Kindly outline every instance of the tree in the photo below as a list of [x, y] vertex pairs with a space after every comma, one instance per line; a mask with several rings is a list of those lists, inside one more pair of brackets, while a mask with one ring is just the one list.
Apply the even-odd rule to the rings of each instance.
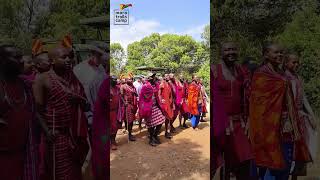
[[294, 20], [287, 25], [282, 33], [275, 37], [275, 39], [282, 43], [288, 50], [297, 54], [300, 56], [301, 66], [299, 74], [302, 76], [305, 84], [305, 90], [308, 98], [311, 102], [312, 106], [316, 108], [317, 112], [320, 112], [320, 73], [320, 64], [319, 59], [320, 55], [319, 51], [320, 43], [320, 34], [318, 33], [320, 28], [320, 18], [317, 14], [317, 10], [315, 4], [311, 4], [304, 10], [299, 12], [294, 16]]
[[127, 52], [128, 61], [127, 59], [125, 68], [127, 72], [146, 73], [144, 72], [140, 72], [135, 70], [136, 67], [140, 66], [159, 67], [166, 68], [168, 73], [182, 74], [185, 78], [190, 79], [192, 74], [196, 74], [203, 79], [204, 83], [207, 88], [207, 92], [209, 92], [210, 67], [209, 64], [210, 58], [210, 54], [209, 50], [210, 46], [209, 39], [210, 41], [209, 24], [204, 30], [202, 34], [203, 42], [198, 42], [194, 40], [191, 36], [184, 36], [172, 34], [166, 34], [162, 35], [155, 33], [151, 35], [146, 37], [141, 40], [128, 45]]
[[194, 40], [189, 36], [182, 36], [171, 34], [166, 34], [161, 36], [158, 34], [153, 34], [149, 36], [142, 39], [141, 41], [132, 43], [128, 47], [128, 61], [126, 65], [126, 70], [133, 70], [134, 67], [140, 66], [144, 66], [163, 67], [168, 69], [168, 71], [174, 72], [178, 72], [189, 69], [193, 72], [196, 72], [208, 56], [208, 52], [206, 52], [202, 45]]
[[[55, 40], [59, 40], [68, 33], [71, 33], [74, 41], [78, 41], [82, 38], [96, 38], [96, 31], [88, 26], [79, 26], [79, 20], [82, 18], [98, 16], [109, 14], [107, 10], [109, 10], [109, 1], [101, 0], [2, 0], [0, 10], [0, 42], [5, 43], [13, 43], [26, 52], [31, 53], [32, 38], [37, 38]], [[104, 40], [108, 37], [108, 32], [103, 32]]]
[[211, 33], [211, 51], [213, 54], [212, 63], [216, 63], [220, 59], [219, 46], [220, 42], [231, 40], [238, 43], [240, 51], [240, 59], [249, 56], [255, 59], [260, 64], [262, 45], [265, 41], [277, 41], [285, 46], [288, 50], [299, 54], [302, 62], [302, 66], [300, 72], [305, 82], [305, 91], [313, 107], [320, 113], [320, 80], [319, 76], [320, 64], [318, 60], [320, 56], [318, 50], [320, 40], [319, 33], [320, 26], [319, 15], [319, 1], [315, 0], [287, 0], [271, 1], [263, 0], [259, 1], [247, 0], [242, 0], [236, 1], [226, 0], [222, 1], [214, 0], [211, 4], [211, 22], [212, 26]]
[[11, 43], [18, 46], [19, 47], [24, 48], [28, 39], [32, 39], [30, 37], [30, 32], [28, 32], [26, 27], [22, 20], [24, 9], [24, 4], [23, 0], [4, 0], [1, 2], [0, 11], [0, 39], [1, 43]]
[[214, 54], [213, 61], [218, 63], [219, 57], [219, 44], [224, 41], [236, 41], [241, 44], [240, 53], [241, 58], [248, 55], [249, 52], [251, 56], [257, 57], [255, 58], [260, 60], [259, 56], [261, 53], [260, 48], [265, 41], [283, 31], [286, 24], [292, 20], [294, 13], [300, 10], [306, 4], [306, 1], [300, 0], [280, 0], [276, 1], [262, 0], [257, 1], [253, 0], [241, 0], [237, 1], [229, 0], [213, 0], [211, 4], [211, 22], [212, 26], [211, 33], [211, 44], [213, 44], [211, 51]]
[[203, 82], [205, 86], [205, 89], [208, 95], [210, 95], [210, 83], [209, 85], [210, 81], [210, 64], [209, 60], [205, 62], [201, 67], [197, 73], [196, 73], [199, 78], [203, 79]]
[[110, 47], [110, 53], [111, 61], [110, 59], [111, 74], [120, 75], [121, 72], [122, 74], [124, 63], [125, 65], [125, 60], [126, 56], [125, 52], [120, 43], [112, 43]]
[[204, 29], [204, 31], [201, 35], [201, 38], [202, 36], [204, 46], [209, 50], [210, 48], [210, 25], [206, 25]]

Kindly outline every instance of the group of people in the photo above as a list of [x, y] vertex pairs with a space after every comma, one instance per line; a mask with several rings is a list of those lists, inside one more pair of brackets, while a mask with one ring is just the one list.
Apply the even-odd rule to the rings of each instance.
[[109, 60], [106, 52], [95, 46], [91, 50], [88, 59], [75, 66], [75, 56], [71, 47], [59, 45], [47, 51], [42, 50], [32, 54], [24, 56], [18, 48], [12, 45], [0, 45], [0, 51], [0, 170], [1, 168], [0, 179], [9, 180], [21, 179], [26, 180], [51, 180], [81, 180], [85, 161], [88, 160], [92, 162], [94, 176], [98, 179], [106, 179], [108, 170], [106, 149], [108, 144], [99, 140], [107, 135], [106, 124], [103, 128], [95, 124], [94, 116], [98, 113], [94, 109], [98, 92], [103, 81], [107, 79], [106, 69], [102, 67], [104, 61]]
[[134, 82], [132, 74], [119, 79], [114, 76], [108, 76], [109, 69], [104, 66], [108, 60], [108, 53], [97, 46], [90, 46], [90, 53], [87, 59], [76, 65], [75, 60], [75, 54], [70, 44], [61, 43], [49, 50], [33, 47], [32, 55], [23, 55], [21, 51], [13, 45], [0, 45], [0, 52], [0, 179], [13, 180], [17, 179], [32, 180], [52, 179], [57, 180], [81, 180], [85, 169], [91, 164], [93, 176], [97, 179], [106, 179], [109, 175], [109, 149], [116, 149], [116, 136], [119, 124], [124, 122], [129, 135], [129, 141], [135, 141], [132, 131], [134, 120], [140, 122], [144, 121], [148, 129], [150, 139], [149, 144], [153, 146], [160, 144], [159, 136], [162, 124], [165, 123], [165, 138], [172, 138], [171, 133], [176, 132], [172, 122], [179, 116], [181, 127], [187, 128], [186, 121], [189, 117], [195, 130], [199, 122], [207, 112], [206, 105], [208, 99], [203, 85], [200, 79], [194, 76], [191, 83], [186, 82], [183, 77], [175, 78], [173, 74], [166, 74], [162, 77], [158, 77], [153, 73]]
[[128, 138], [131, 142], [136, 140], [132, 133], [133, 126], [135, 121], [139, 122], [139, 126], [142, 130], [142, 122], [144, 121], [149, 133], [149, 144], [152, 146], [156, 146], [161, 143], [159, 137], [162, 125], [165, 124], [165, 138], [172, 139], [172, 133], [175, 133], [174, 121], [179, 117], [180, 127], [183, 128], [188, 128], [186, 121], [190, 118], [192, 123], [192, 127], [196, 130], [199, 123], [207, 113], [206, 106], [208, 98], [201, 80], [197, 76], [193, 76], [191, 83], [184, 79], [182, 75], [177, 78], [172, 74], [164, 74], [164, 76], [156, 76], [156, 73], [149, 73], [149, 75], [145, 77], [141, 76], [137, 77], [135, 82], [132, 72], [125, 76], [121, 75], [119, 78], [115, 76], [111, 76], [110, 103], [111, 147], [112, 151], [117, 149], [116, 136], [118, 129], [121, 128], [123, 123], [128, 131]]
[[213, 134], [211, 150], [212, 168], [213, 178], [220, 167], [220, 175], [221, 179], [230, 179], [230, 175], [235, 175], [237, 179], [242, 180], [259, 179], [263, 180], [272, 178], [276, 180], [288, 180], [291, 174], [293, 180], [300, 176], [306, 176], [307, 172], [307, 164], [313, 161], [316, 157], [317, 145], [317, 121], [305, 94], [303, 88], [303, 81], [297, 72], [300, 64], [299, 56], [293, 52], [287, 51], [280, 45], [276, 43], [270, 43], [265, 45], [262, 51], [263, 60], [261, 65], [253, 69], [250, 63], [240, 65], [235, 62], [238, 60], [238, 46], [233, 42], [222, 43], [221, 52], [222, 58], [220, 63], [211, 66], [212, 79], [211, 77], [213, 128]]

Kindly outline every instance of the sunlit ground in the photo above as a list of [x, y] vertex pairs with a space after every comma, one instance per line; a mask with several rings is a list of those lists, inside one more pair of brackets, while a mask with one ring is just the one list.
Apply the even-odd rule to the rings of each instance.
[[[137, 126], [134, 129], [137, 140], [136, 142], [128, 142], [127, 138], [127, 134], [123, 134], [123, 130], [119, 130], [117, 139], [118, 145], [118, 150], [111, 152], [110, 166], [111, 174], [111, 179], [119, 179], [124, 180], [128, 179], [151, 180], [155, 179], [176, 180], [207, 180], [211, 177], [209, 176], [210, 160], [210, 127], [209, 122], [203, 122], [199, 124], [199, 128], [198, 132], [190, 128], [183, 130], [177, 128], [172, 140], [167, 140], [164, 136], [164, 131], [160, 135], [160, 139], [162, 144], [156, 147], [151, 147], [148, 143], [147, 130], [145, 129], [140, 132]], [[179, 120], [177, 119], [174, 124], [176, 128], [179, 124]], [[208, 116], [205, 120], [209, 120]], [[190, 127], [190, 122], [187, 123]]]

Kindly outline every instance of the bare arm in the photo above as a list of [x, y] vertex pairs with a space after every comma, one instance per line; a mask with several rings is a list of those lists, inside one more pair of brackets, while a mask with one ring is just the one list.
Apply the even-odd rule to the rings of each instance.
[[158, 92], [158, 96], [160, 101], [159, 103], [162, 103], [163, 98], [161, 94], [162, 94], [163, 89], [162, 84], [160, 84], [160, 88]]
[[46, 112], [45, 101], [45, 95], [47, 91], [49, 88], [49, 81], [46, 75], [44, 74], [38, 76], [33, 85], [33, 91], [35, 99], [36, 106], [37, 110], [37, 114], [36, 115], [40, 125], [42, 129], [50, 140], [53, 138], [50, 134], [52, 134], [49, 129], [47, 125], [45, 120], [42, 115]]
[[126, 105], [126, 102], [124, 94], [124, 89], [122, 84], [120, 87], [120, 95], [122, 96], [120, 96], [123, 103]]
[[[0, 111], [0, 126], [3, 125], [7, 125], [8, 123], [7, 122], [3, 117], [3, 112]], [[4, 93], [2, 88], [0, 88], [0, 102], [3, 102], [4, 100]], [[0, 85], [3, 86], [1, 83]]]

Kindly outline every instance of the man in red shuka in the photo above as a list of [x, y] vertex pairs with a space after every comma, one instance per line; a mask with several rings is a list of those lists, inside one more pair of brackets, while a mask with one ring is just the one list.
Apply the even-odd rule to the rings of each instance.
[[17, 48], [11, 45], [2, 45], [0, 48], [0, 170], [0, 180], [15, 180], [19, 179], [24, 180], [33, 179], [37, 180], [39, 179], [37, 159], [38, 154], [37, 149], [38, 139], [35, 133], [35, 106], [32, 93], [31, 82], [21, 77], [23, 70], [22, 54]]
[[41, 74], [37, 78], [33, 87], [38, 110], [41, 115], [40, 122], [45, 135], [46, 145], [45, 155], [46, 169], [45, 175], [46, 179], [72, 180], [77, 179], [82, 180], [82, 175], [81, 168], [85, 160], [88, 151], [87, 132], [87, 120], [83, 112], [87, 109], [88, 101], [87, 103], [83, 88], [75, 76], [72, 71], [72, 59], [70, 56], [70, 52], [67, 48], [57, 47], [49, 52], [49, 58], [53, 65], [49, 71]]

